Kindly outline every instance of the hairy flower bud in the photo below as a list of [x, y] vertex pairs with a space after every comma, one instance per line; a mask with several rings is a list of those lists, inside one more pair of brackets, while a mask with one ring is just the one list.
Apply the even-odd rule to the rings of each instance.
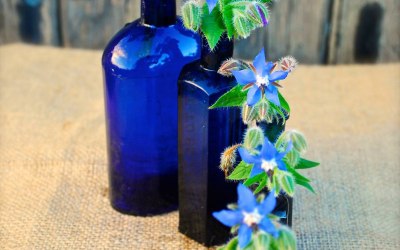
[[254, 122], [252, 121], [257, 121], [258, 117], [258, 114], [256, 106], [249, 106], [246, 102], [243, 104], [242, 111], [242, 117], [243, 123], [247, 125], [247, 124], [251, 124]]
[[226, 76], [230, 76], [232, 75], [232, 71], [236, 70], [240, 70], [248, 68], [248, 67], [244, 61], [233, 59], [232, 58], [223, 62], [218, 71], [219, 74]]
[[244, 140], [244, 144], [243, 146], [249, 150], [254, 149], [258, 146], [263, 144], [264, 140], [264, 134], [263, 130], [259, 127], [255, 126], [257, 127], [251, 127], [246, 130]]
[[286, 131], [281, 134], [276, 142], [276, 147], [284, 150], [287, 146], [289, 142], [292, 142], [293, 148], [296, 152], [297, 151], [300, 155], [303, 154], [307, 151], [307, 143], [304, 135], [300, 132], [296, 130], [288, 130], [290, 131]]
[[260, 121], [266, 121], [267, 123], [271, 123], [273, 118], [273, 114], [270, 111], [270, 107], [269, 102], [265, 99], [264, 98], [257, 104], [256, 105], [258, 110], [259, 120]]
[[286, 154], [286, 159], [288, 164], [293, 167], [297, 166], [298, 162], [299, 164], [300, 159], [300, 155], [298, 151], [294, 150], [290, 151], [290, 152]]
[[187, 1], [182, 7], [182, 14], [183, 22], [185, 27], [194, 31], [200, 30], [199, 29], [201, 25], [202, 13], [202, 9], [200, 5], [195, 1]]
[[241, 144], [236, 144], [225, 149], [225, 151], [221, 154], [220, 161], [220, 168], [225, 174], [225, 176], [228, 176], [228, 171], [233, 167], [236, 162], [237, 153], [236, 152], [239, 146], [240, 148]]
[[233, 25], [235, 29], [239, 36], [243, 38], [247, 38], [250, 34], [250, 33], [254, 28], [255, 24], [249, 21], [248, 17], [245, 14], [240, 11], [234, 10], [233, 13], [234, 11], [233, 17], [234, 15], [233, 21]]
[[295, 70], [298, 65], [298, 63], [296, 59], [294, 57], [290, 56], [286, 56], [279, 61], [280, 67], [283, 71], [291, 72]]
[[246, 13], [251, 21], [259, 25], [260, 26], [264, 26], [268, 25], [268, 19], [269, 13], [266, 5], [262, 3], [254, 1], [252, 2], [250, 2], [246, 9]]

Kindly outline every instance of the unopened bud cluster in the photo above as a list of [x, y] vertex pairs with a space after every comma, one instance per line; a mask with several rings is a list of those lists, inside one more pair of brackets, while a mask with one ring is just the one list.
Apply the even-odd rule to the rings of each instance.
[[291, 166], [296, 166], [299, 162], [301, 155], [303, 155], [307, 150], [307, 143], [304, 135], [300, 132], [296, 130], [290, 130], [282, 133], [279, 137], [276, 142], [276, 147], [283, 151], [288, 147], [289, 143], [292, 143], [293, 148], [286, 156], [286, 158], [288, 162]]

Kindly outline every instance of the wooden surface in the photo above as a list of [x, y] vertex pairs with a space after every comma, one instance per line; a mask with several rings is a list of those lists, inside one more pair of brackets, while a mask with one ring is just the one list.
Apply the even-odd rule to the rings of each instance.
[[329, 63], [352, 63], [360, 61], [377, 62], [393, 61], [399, 59], [400, 47], [399, 48], [400, 36], [400, 0], [382, 0], [378, 1], [374, 0], [335, 0], [335, 4], [333, 12], [333, 30], [330, 42], [330, 50]]
[[[237, 41], [234, 55], [248, 59], [253, 57], [262, 46], [266, 48], [268, 59], [275, 60], [287, 54], [295, 56], [301, 63], [320, 64], [330, 64], [368, 62], [391, 62], [400, 60], [400, 0], [279, 0], [270, 5], [271, 14], [268, 28], [256, 30], [248, 39]], [[28, 4], [34, 0], [0, 0], [0, 44], [20, 41], [41, 44], [81, 48], [102, 49], [112, 36], [126, 23], [136, 19], [140, 16], [140, 0], [37, 0], [37, 5]], [[178, 13], [183, 0], [177, 0]]]

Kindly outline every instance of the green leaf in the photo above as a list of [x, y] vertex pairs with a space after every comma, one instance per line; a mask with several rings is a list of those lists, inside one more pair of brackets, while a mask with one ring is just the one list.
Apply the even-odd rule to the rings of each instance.
[[235, 168], [231, 174], [227, 177], [227, 179], [232, 180], [240, 180], [247, 179], [250, 174], [252, 167], [251, 169], [251, 165], [248, 164], [243, 161], [241, 161]]
[[306, 182], [311, 182], [311, 180], [310, 180], [296, 171], [296, 169], [291, 167], [287, 165], [286, 166], [288, 170], [293, 176], [294, 177], [296, 182], [299, 180]]
[[233, 7], [229, 5], [225, 5], [225, 6], [223, 9], [222, 16], [223, 14], [223, 21], [225, 25], [227, 33], [227, 35], [229, 39], [233, 39], [236, 33], [234, 28], [232, 20], [233, 20]]
[[299, 162], [296, 166], [295, 168], [298, 169], [303, 169], [312, 168], [316, 167], [320, 165], [320, 163], [311, 161], [303, 158], [300, 158]]
[[249, 186], [258, 182], [266, 175], [266, 173], [263, 173], [259, 174], [250, 178], [249, 178], [243, 183], [245, 186]]
[[289, 114], [290, 114], [290, 107], [287, 101], [286, 100], [278, 90], [279, 103], [280, 102], [282, 108]]
[[293, 196], [294, 195], [295, 183], [294, 179], [292, 175], [284, 171], [280, 171], [281, 175], [279, 177], [279, 183], [282, 188], [289, 196]]
[[241, 107], [245, 101], [246, 101], [247, 95], [246, 91], [242, 91], [242, 87], [241, 85], [237, 85], [219, 98], [210, 108], [210, 109], [226, 107]]
[[300, 185], [304, 187], [310, 191], [315, 194], [316, 193], [314, 189], [313, 188], [310, 183], [302, 180], [295, 180], [296, 184]]
[[229, 241], [223, 248], [219, 248], [220, 250], [224, 249], [222, 250], [237, 250], [238, 248], [238, 239], [239, 238], [235, 237]]
[[256, 194], [263, 190], [266, 186], [267, 184], [267, 179], [270, 177], [266, 176], [266, 178], [264, 178], [261, 180], [259, 185], [254, 192], [254, 194]]
[[202, 13], [203, 12], [201, 29], [203, 33], [206, 38], [210, 48], [213, 50], [222, 36], [226, 29], [222, 19], [221, 13], [219, 12], [219, 8], [214, 8], [211, 13], [209, 13], [208, 6], [207, 4], [204, 4]]

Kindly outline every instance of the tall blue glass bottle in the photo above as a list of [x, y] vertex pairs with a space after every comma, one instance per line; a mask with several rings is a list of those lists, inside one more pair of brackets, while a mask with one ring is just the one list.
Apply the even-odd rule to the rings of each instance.
[[113, 37], [105, 49], [102, 60], [104, 77], [109, 173], [110, 197], [112, 206], [119, 212], [136, 215], [147, 215], [158, 214], [176, 209], [178, 204], [177, 169], [178, 164], [177, 139], [177, 79], [183, 66], [199, 58], [200, 54], [199, 39], [198, 35], [184, 28], [181, 21], [176, 18], [176, 5], [174, 0], [141, 0], [142, 10], [140, 19], [128, 24]]
[[178, 138], [179, 152], [179, 231], [197, 241], [207, 246], [224, 243], [229, 238], [229, 229], [221, 224], [212, 217], [211, 213], [225, 208], [228, 203], [236, 202], [236, 183], [226, 181], [224, 174], [219, 168], [220, 156], [224, 149], [229, 146], [241, 142], [244, 126], [242, 125], [240, 109], [234, 109], [230, 108], [210, 110], [209, 107], [223, 94], [237, 84], [233, 77], [224, 77], [216, 72], [223, 61], [231, 57], [233, 53], [233, 41], [223, 38], [212, 53], [209, 49], [207, 43], [203, 40], [202, 55], [200, 60], [184, 67], [178, 81], [179, 119], [178, 117], [179, 134]]

